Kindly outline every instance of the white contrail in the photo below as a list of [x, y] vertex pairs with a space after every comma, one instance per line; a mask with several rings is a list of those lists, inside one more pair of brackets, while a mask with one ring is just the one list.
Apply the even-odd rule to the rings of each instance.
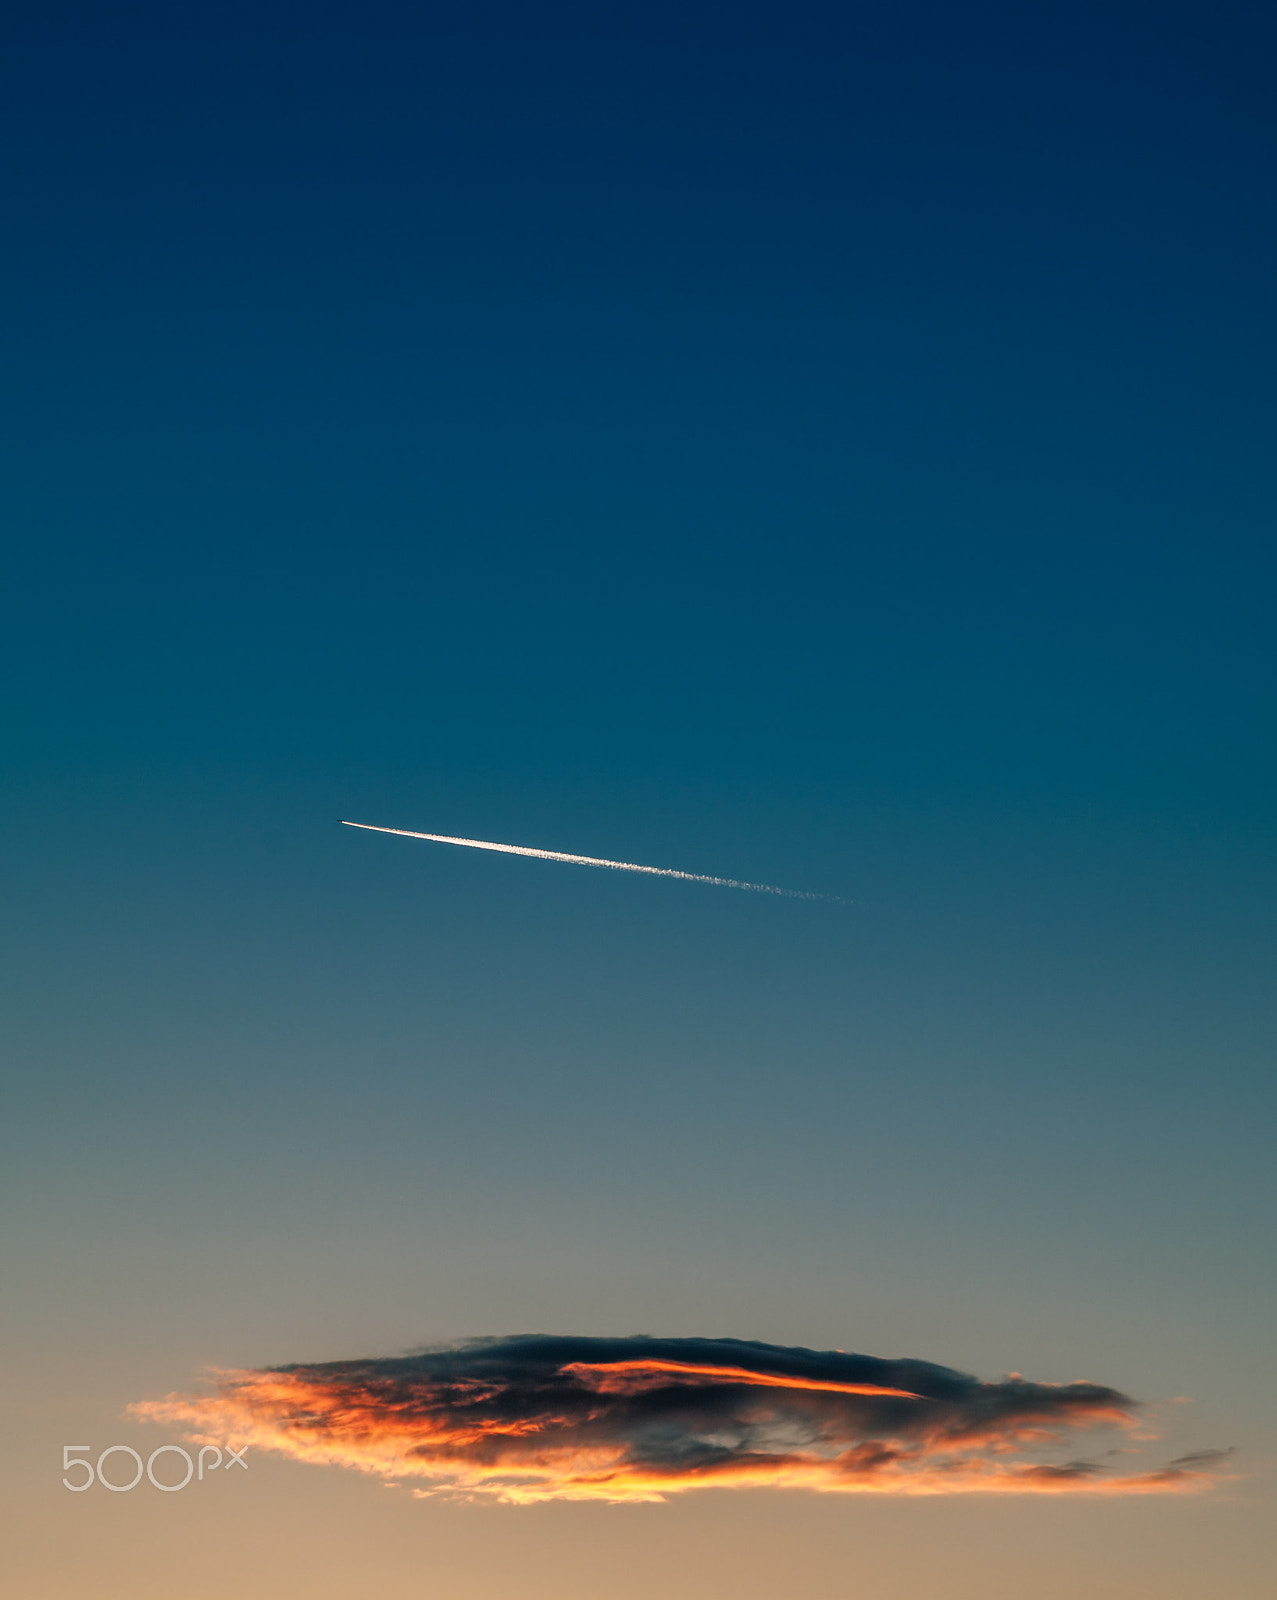
[[695, 874], [677, 870], [551, 851], [537, 848], [426, 833], [341, 820], [342, 825], [373, 831], [479, 849], [587, 866], [659, 876], [693, 882], [811, 900], [831, 900], [836, 897], [714, 876]]

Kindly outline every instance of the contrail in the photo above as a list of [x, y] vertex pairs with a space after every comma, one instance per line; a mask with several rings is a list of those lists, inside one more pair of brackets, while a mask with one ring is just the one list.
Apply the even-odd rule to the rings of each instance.
[[836, 901], [837, 897], [715, 876], [695, 874], [677, 870], [546, 850], [537, 848], [377, 826], [339, 819], [342, 825], [435, 842], [599, 868], [638, 873], [807, 900]]

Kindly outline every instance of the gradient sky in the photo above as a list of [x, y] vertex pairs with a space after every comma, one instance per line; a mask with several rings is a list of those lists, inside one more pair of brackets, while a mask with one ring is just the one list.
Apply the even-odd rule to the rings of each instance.
[[[903, 1600], [1266, 1598], [1274, 1559], [1273, 1251], [1274, 507], [1274, 18], [1257, 4], [493, 4], [47, 3], [9, 16], [0, 71], [3, 136], [3, 927], [5, 1339], [2, 1563], [22, 1600], [408, 1595], [430, 1600], [751, 1600], [806, 1592]], [[752, 1340], [1114, 1388], [1143, 1402], [1163, 1459], [1237, 1447], [1215, 1488], [1197, 1495], [903, 1498], [724, 1488], [642, 1505], [425, 1501], [344, 1467], [269, 1457], [176, 1496], [65, 1492], [61, 1447], [178, 1439], [126, 1408], [197, 1388], [202, 1370], [374, 1360], [457, 1339], [523, 1334]], [[852, 902], [794, 901], [340, 829], [337, 817], [776, 884]]]

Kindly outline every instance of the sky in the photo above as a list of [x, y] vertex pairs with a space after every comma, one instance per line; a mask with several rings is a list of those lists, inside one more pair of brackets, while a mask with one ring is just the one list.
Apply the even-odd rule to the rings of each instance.
[[[3, 230], [0, 1006], [4, 1273], [0, 1571], [22, 1600], [408, 1595], [426, 1600], [760, 1600], [783, 1591], [907, 1600], [1267, 1597], [1274, 1558], [1273, 1247], [1274, 647], [1274, 20], [1256, 4], [615, 3], [47, 3], [9, 16], [0, 65]], [[64, 1457], [170, 1444], [202, 1464], [182, 1493], [66, 1488]], [[797, 891], [780, 895], [338, 826], [341, 820]]]

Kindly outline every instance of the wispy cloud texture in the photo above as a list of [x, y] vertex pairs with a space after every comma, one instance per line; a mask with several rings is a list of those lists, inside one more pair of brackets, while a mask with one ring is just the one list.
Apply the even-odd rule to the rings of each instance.
[[690, 1488], [780, 1486], [826, 1491], [928, 1494], [979, 1491], [1139, 1493], [1189, 1491], [1205, 1484], [1219, 1452], [1200, 1452], [1154, 1470], [1117, 1473], [1111, 1448], [1101, 1460], [1075, 1457], [1081, 1436], [1134, 1425], [1135, 1403], [1114, 1389], [1087, 1382], [1043, 1385], [1014, 1375], [993, 1384], [929, 1363], [730, 1340], [522, 1336], [478, 1341], [400, 1358], [358, 1360], [219, 1373], [214, 1392], [141, 1403], [130, 1409], [139, 1418], [181, 1426], [194, 1441], [231, 1439], [299, 1459], [344, 1465], [397, 1480], [422, 1480], [418, 1491], [481, 1494], [516, 1503], [551, 1499], [650, 1500]]

